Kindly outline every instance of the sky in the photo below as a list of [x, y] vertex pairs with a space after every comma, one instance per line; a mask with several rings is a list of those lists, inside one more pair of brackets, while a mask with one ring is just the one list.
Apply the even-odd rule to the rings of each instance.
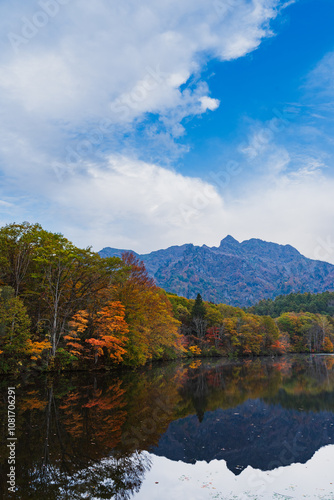
[[240, 241], [252, 238], [292, 245], [308, 257], [334, 263], [334, 2], [330, 0], [132, 0], [28, 0], [0, 0], [0, 225], [25, 221], [41, 223], [45, 229], [63, 234], [80, 247], [92, 246], [95, 252], [107, 246], [130, 249], [143, 253], [185, 243], [215, 246], [228, 234]]

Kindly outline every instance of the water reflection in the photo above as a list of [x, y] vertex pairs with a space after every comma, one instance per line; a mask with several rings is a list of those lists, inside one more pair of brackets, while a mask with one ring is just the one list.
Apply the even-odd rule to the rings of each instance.
[[126, 500], [132, 497], [132, 495], [140, 490], [145, 472], [150, 470], [151, 462], [150, 457], [141, 453], [134, 453], [128, 457], [112, 457], [104, 458], [97, 462], [91, 462], [89, 466], [70, 472], [63, 467], [51, 462], [41, 468], [35, 467], [29, 476], [29, 497], [27, 485], [22, 489], [18, 498], [54, 499], [65, 499], [72, 500], [86, 498], [105, 498], [113, 498], [117, 500]]
[[[277, 363], [258, 362], [236, 366], [227, 366], [223, 370], [218, 366], [208, 370], [204, 367], [199, 367], [187, 380], [180, 392], [185, 400], [190, 400], [197, 413], [172, 422], [167, 431], [161, 438], [158, 445], [151, 448], [152, 453], [174, 460], [192, 463], [198, 461], [225, 460], [230, 470], [237, 474], [249, 465], [262, 470], [270, 470], [296, 462], [303, 463], [309, 460], [318, 449], [328, 444], [334, 443], [334, 426], [333, 357], [323, 358], [316, 356], [308, 359], [295, 358]], [[212, 411], [217, 405], [219, 409]]]
[[270, 470], [297, 462], [304, 463], [309, 460], [318, 449], [330, 443], [334, 443], [334, 435], [333, 414], [329, 412], [318, 414], [287, 410], [277, 407], [264, 404], [261, 400], [247, 402], [231, 410], [218, 410], [206, 413], [201, 424], [195, 416], [190, 416], [172, 423], [167, 431], [161, 438], [158, 446], [151, 449], [152, 453], [174, 460], [192, 463], [199, 461], [225, 460], [229, 469], [237, 475], [248, 466], [263, 470]]
[[199, 462], [195, 464], [190, 464], [168, 460], [164, 457], [148, 454], [152, 462], [152, 467], [138, 494], [135, 495], [135, 500], [171, 500], [182, 500], [186, 499], [209, 500], [297, 500], [305, 499], [314, 500], [334, 500], [333, 478], [332, 471], [334, 459], [334, 445], [329, 445], [322, 448], [304, 465], [296, 463], [267, 472], [249, 466], [236, 477], [227, 467], [225, 461]]
[[116, 374], [73, 374], [66, 376], [34, 378], [30, 376], [16, 381], [1, 380], [1, 442], [0, 453], [1, 493], [4, 498], [11, 498], [6, 493], [6, 475], [8, 471], [6, 442], [7, 406], [7, 386], [16, 385], [17, 487], [16, 499], [103, 498], [128, 499], [139, 489], [150, 467], [150, 455], [141, 451], [148, 450], [152, 454], [191, 463], [201, 460], [225, 460], [229, 469], [238, 475], [248, 465], [265, 471], [297, 462], [306, 463], [319, 448], [334, 442], [334, 356], [292, 356], [277, 360], [259, 359], [252, 361], [230, 362], [226, 360], [213, 360], [191, 363], [171, 363], [132, 373]]

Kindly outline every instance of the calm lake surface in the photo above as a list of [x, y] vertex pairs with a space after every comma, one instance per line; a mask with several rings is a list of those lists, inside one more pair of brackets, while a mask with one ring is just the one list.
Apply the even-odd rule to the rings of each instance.
[[[216, 359], [171, 363], [119, 374], [80, 373], [57, 376], [28, 376], [15, 380], [0, 378], [1, 391], [0, 496], [7, 498], [46, 500], [59, 499], [171, 499], [176, 500], [227, 499], [334, 499], [334, 355], [298, 356], [236, 361]], [[15, 387], [16, 405], [16, 494], [10, 494], [7, 489], [8, 460], [7, 387]]]

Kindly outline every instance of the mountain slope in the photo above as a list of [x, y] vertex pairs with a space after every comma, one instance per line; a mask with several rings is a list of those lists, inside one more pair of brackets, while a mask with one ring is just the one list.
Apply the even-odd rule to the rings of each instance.
[[[334, 292], [334, 265], [320, 261], [311, 260], [301, 255], [296, 249], [289, 245], [280, 245], [263, 241], [258, 239], [251, 239], [240, 243], [231, 236], [227, 236], [221, 242], [219, 247], [197, 246], [190, 244], [176, 246], [142, 255], [135, 254], [143, 261], [150, 275], [155, 278], [157, 285], [170, 292], [190, 298], [195, 298], [197, 293], [201, 293], [203, 299], [218, 303], [219, 302], [242, 307], [252, 305], [264, 298], [274, 298], [278, 295], [294, 292], [307, 292], [316, 293], [328, 290]], [[98, 253], [102, 256], [121, 256], [123, 250], [114, 249], [106, 247]]]

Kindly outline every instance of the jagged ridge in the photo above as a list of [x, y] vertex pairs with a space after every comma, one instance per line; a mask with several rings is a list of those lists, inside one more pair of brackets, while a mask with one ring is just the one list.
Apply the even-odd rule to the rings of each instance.
[[[265, 298], [274, 298], [279, 295], [294, 292], [306, 292], [317, 293], [325, 291], [334, 291], [334, 266], [328, 263], [309, 259], [300, 254], [296, 249], [289, 245], [281, 245], [263, 241], [259, 239], [251, 239], [240, 243], [231, 236], [227, 236], [221, 242], [219, 247], [197, 246], [190, 244], [179, 246], [174, 246], [142, 255], [136, 254], [144, 263], [151, 276], [155, 278], [157, 285], [168, 291], [189, 298], [194, 298], [197, 293], [201, 293], [203, 299], [217, 303], [221, 302], [239, 307], [250, 306]], [[124, 250], [115, 249], [107, 247], [99, 252], [101, 256], [120, 256]]]

